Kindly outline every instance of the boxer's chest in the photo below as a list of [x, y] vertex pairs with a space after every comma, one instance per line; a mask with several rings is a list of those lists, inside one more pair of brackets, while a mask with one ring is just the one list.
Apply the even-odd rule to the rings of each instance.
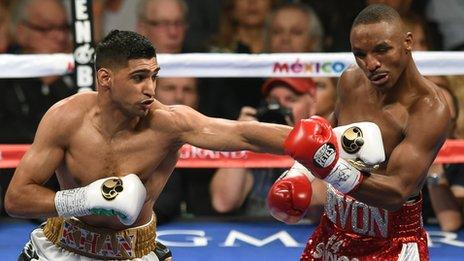
[[389, 106], [381, 106], [376, 104], [372, 104], [365, 100], [359, 99], [357, 102], [342, 104], [338, 119], [338, 125], [344, 125], [356, 122], [367, 121], [374, 122], [380, 127], [386, 155], [387, 155], [387, 159], [395, 147], [403, 140], [408, 118], [408, 111], [402, 106], [398, 104], [394, 104]]
[[90, 127], [76, 133], [71, 139], [70, 145], [66, 152], [63, 167], [69, 175], [73, 177], [77, 183], [86, 183], [87, 180], [91, 181], [100, 178], [112, 176], [122, 176], [132, 173], [138, 174], [142, 180], [146, 180], [155, 172], [165, 159], [166, 155], [171, 151], [169, 138], [160, 133], [153, 132], [152, 130], [148, 130], [137, 132], [126, 132], [111, 138], [105, 137]]

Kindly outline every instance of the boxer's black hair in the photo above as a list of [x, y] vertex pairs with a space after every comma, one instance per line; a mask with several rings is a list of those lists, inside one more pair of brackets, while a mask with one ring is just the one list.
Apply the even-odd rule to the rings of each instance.
[[399, 14], [396, 10], [389, 6], [384, 4], [372, 4], [363, 9], [356, 17], [353, 22], [352, 27], [353, 28], [358, 25], [363, 24], [368, 24], [377, 23], [383, 21], [393, 22], [394, 21], [401, 21], [401, 18]]
[[95, 59], [95, 66], [96, 70], [105, 67], [125, 66], [130, 59], [139, 59], [141, 58], [148, 59], [156, 57], [156, 53], [155, 48], [151, 42], [145, 37], [135, 32], [127, 31], [113, 30], [96, 46]]

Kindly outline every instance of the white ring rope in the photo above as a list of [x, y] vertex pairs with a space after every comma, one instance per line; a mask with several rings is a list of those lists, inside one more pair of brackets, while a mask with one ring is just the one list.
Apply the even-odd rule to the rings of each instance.
[[[355, 61], [352, 53], [306, 53], [278, 54], [240, 54], [218, 53], [191, 53], [189, 54], [158, 54], [158, 61], [162, 69], [160, 73], [160, 77], [273, 77], [277, 76], [294, 77], [310, 77], [339, 76], [344, 69]], [[22, 78], [61, 75], [73, 72], [75, 63], [71, 54], [24, 55], [0, 54], [0, 78]], [[457, 75], [464, 74], [464, 52], [415, 52], [413, 56], [422, 74], [427, 75]]]

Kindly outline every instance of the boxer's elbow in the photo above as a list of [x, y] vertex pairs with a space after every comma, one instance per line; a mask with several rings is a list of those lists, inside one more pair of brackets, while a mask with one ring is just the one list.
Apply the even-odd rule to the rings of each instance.
[[12, 217], [20, 217], [20, 215], [21, 211], [19, 207], [20, 205], [20, 193], [13, 191], [15, 190], [9, 189], [6, 194], [5, 196], [4, 205], [5, 210], [8, 215]]
[[402, 188], [401, 186], [393, 186], [389, 189], [388, 193], [383, 194], [384, 196], [387, 195], [389, 196], [384, 198], [389, 200], [385, 200], [385, 205], [383, 208], [391, 212], [393, 212], [399, 210], [404, 204], [407, 201], [408, 197], [405, 192]]

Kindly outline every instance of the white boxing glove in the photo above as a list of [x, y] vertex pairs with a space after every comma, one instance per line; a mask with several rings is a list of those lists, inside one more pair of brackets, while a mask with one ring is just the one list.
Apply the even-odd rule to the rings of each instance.
[[340, 126], [333, 129], [334, 133], [336, 134], [339, 148], [340, 158], [346, 159], [353, 163], [357, 167], [367, 170], [374, 168], [386, 160], [385, 153], [380, 128], [375, 123], [369, 122], [359, 122], [351, 124]]
[[138, 176], [133, 173], [123, 177], [113, 177], [100, 179], [93, 182], [86, 186], [67, 190], [58, 191], [55, 196], [55, 205], [58, 215], [66, 217], [77, 216], [94, 215], [117, 216], [121, 223], [125, 225], [131, 225], [135, 222], [139, 215], [146, 198], [146, 189]]

